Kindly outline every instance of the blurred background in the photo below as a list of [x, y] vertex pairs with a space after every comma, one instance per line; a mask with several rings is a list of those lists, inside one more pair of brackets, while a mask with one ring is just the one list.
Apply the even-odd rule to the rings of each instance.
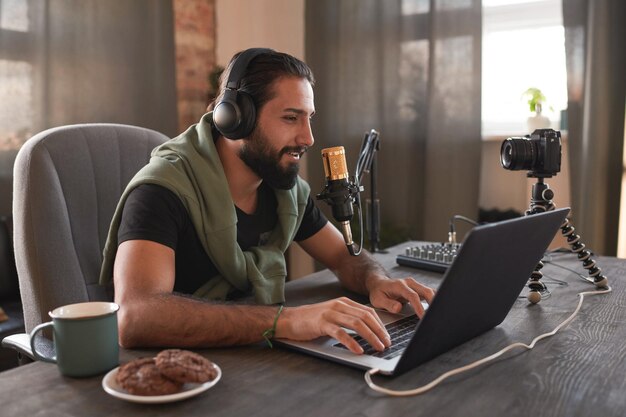
[[[619, 0], [93, 0], [0, 0], [0, 216], [10, 232], [13, 161], [21, 145], [37, 132], [54, 126], [91, 122], [114, 122], [148, 127], [174, 137], [199, 119], [214, 96], [216, 76], [234, 53], [249, 47], [270, 47], [300, 57], [312, 67], [317, 82], [314, 89], [317, 113], [312, 124], [317, 145], [305, 157], [302, 172], [316, 194], [322, 189], [324, 178], [319, 150], [331, 146], [345, 146], [349, 168], [353, 172], [364, 133], [373, 128], [380, 132], [380, 150], [377, 154], [383, 247], [411, 239], [445, 241], [450, 217], [459, 214], [478, 220], [493, 220], [522, 214], [529, 204], [532, 181], [521, 171], [505, 171], [499, 164], [500, 146], [504, 138], [529, 134], [534, 126], [550, 127], [563, 132], [562, 172], [547, 181], [555, 191], [556, 206], [571, 206], [574, 225], [587, 244], [598, 254], [626, 257], [626, 216], [621, 212], [624, 180], [624, 121], [626, 94], [626, 2]], [[315, 265], [296, 248], [289, 253], [290, 277], [295, 278], [314, 271]], [[538, 108], [529, 104], [529, 89], [539, 89]]]

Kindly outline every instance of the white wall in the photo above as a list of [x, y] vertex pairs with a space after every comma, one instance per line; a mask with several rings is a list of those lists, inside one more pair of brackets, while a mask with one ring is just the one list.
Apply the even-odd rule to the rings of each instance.
[[222, 66], [226, 65], [234, 53], [250, 47], [269, 47], [292, 55], [304, 60], [304, 0], [216, 0], [216, 21], [217, 43], [216, 47], [217, 63]]

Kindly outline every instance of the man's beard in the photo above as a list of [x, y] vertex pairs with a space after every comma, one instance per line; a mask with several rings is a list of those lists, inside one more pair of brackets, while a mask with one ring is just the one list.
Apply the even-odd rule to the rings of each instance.
[[283, 155], [290, 152], [302, 152], [306, 151], [306, 147], [285, 147], [278, 151], [272, 149], [268, 139], [261, 131], [258, 126], [244, 143], [239, 153], [239, 156], [245, 164], [249, 166], [260, 178], [273, 188], [287, 190], [293, 188], [296, 182], [299, 169], [299, 163], [289, 163], [286, 168], [281, 167], [280, 162]]

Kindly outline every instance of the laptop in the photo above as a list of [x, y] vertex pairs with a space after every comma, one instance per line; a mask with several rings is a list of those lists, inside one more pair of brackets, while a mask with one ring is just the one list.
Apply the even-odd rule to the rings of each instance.
[[390, 326], [401, 324], [408, 333], [404, 348], [385, 357], [385, 353], [400, 344], [392, 334], [392, 344], [382, 355], [375, 351], [361, 355], [353, 354], [335, 339], [326, 337], [304, 342], [277, 340], [279, 344], [320, 357], [366, 370], [378, 368], [383, 375], [399, 375], [499, 325], [505, 318], [525, 286], [531, 274], [569, 212], [569, 207], [557, 210], [475, 227], [467, 236], [456, 258], [446, 272], [434, 299], [420, 321], [406, 305], [401, 315], [376, 310], [391, 334]]

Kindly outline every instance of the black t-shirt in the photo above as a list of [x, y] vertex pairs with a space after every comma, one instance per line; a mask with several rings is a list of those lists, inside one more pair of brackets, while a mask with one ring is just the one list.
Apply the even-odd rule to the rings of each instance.
[[[175, 194], [163, 187], [151, 184], [143, 184], [132, 190], [126, 201], [118, 233], [118, 244], [128, 240], [150, 240], [167, 246], [175, 250], [175, 280], [174, 291], [189, 294], [194, 292], [212, 277], [218, 274], [216, 267], [204, 250], [189, 216], [183, 204]], [[237, 228], [237, 241], [243, 251], [253, 246], [260, 246], [266, 243], [278, 220], [276, 212], [277, 202], [273, 189], [263, 184], [259, 187], [257, 208], [255, 214], [247, 214], [236, 207], [238, 221]], [[294, 240], [301, 241], [313, 236], [327, 223], [327, 219], [309, 196], [303, 219]], [[236, 297], [246, 294], [232, 294]]]

